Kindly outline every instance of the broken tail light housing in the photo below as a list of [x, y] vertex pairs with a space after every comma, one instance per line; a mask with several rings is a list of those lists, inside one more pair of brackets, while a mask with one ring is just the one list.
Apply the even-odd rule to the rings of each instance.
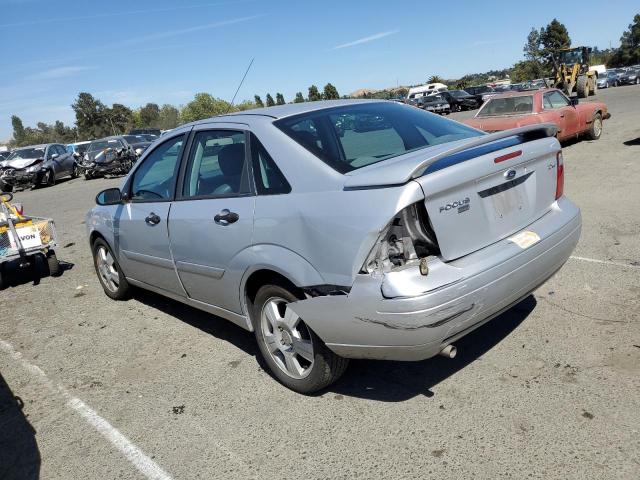
[[557, 182], [555, 198], [557, 200], [563, 195], [564, 185], [564, 167], [562, 151], [559, 151], [556, 156], [556, 162]]

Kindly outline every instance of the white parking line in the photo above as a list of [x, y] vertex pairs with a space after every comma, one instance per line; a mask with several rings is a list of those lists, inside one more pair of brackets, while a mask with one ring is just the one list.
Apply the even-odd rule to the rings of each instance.
[[594, 263], [612, 265], [629, 268], [640, 268], [640, 265], [628, 264], [603, 260], [577, 256], [572, 256], [569, 258], [576, 260]]
[[39, 379], [45, 386], [53, 392], [61, 395], [66, 400], [66, 406], [77, 412], [80, 416], [105, 438], [133, 464], [145, 477], [151, 480], [172, 480], [171, 476], [167, 474], [164, 470], [106, 420], [84, 403], [81, 399], [74, 397], [63, 387], [54, 383], [48, 378], [43, 370], [24, 359], [21, 353], [15, 350], [10, 343], [0, 340], [0, 350], [19, 361], [24, 368]]

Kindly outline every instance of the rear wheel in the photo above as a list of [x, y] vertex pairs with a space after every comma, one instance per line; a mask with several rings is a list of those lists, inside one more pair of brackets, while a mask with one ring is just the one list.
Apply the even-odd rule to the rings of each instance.
[[85, 172], [84, 176], [85, 180], [89, 180], [93, 178], [93, 174], [89, 172]]
[[107, 243], [102, 239], [98, 237], [93, 244], [93, 248], [94, 266], [100, 282], [106, 295], [115, 300], [122, 300], [128, 298], [131, 292], [131, 288], [126, 279], [116, 259]]
[[602, 117], [600, 113], [597, 113], [594, 118], [589, 129], [587, 134], [590, 139], [594, 140], [598, 140], [602, 133], [602, 128], [603, 126], [602, 121]]
[[7, 277], [5, 269], [4, 264], [0, 264], [0, 290], [2, 290], [8, 287]]
[[258, 290], [253, 305], [251, 318], [260, 352], [262, 357], [274, 376], [284, 385], [293, 390], [302, 393], [313, 393], [335, 382], [344, 373], [349, 361], [336, 355], [322, 341], [287, 305], [292, 302], [299, 300], [292, 292], [280, 285], [265, 285]]
[[56, 255], [54, 251], [49, 251], [47, 256], [47, 260], [49, 275], [53, 277], [61, 276], [61, 270], [59, 262]]

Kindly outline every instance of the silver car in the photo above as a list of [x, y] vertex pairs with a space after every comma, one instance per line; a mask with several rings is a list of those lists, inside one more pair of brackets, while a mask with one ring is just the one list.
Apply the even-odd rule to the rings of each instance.
[[581, 234], [581, 211], [563, 195], [564, 167], [554, 125], [538, 125], [490, 134], [396, 102], [343, 100], [292, 104], [225, 115], [186, 125], [167, 133], [144, 154], [119, 188], [102, 191], [86, 222], [97, 273], [106, 294], [115, 300], [127, 297], [132, 285], [148, 289], [224, 318], [255, 333], [261, 354], [275, 377], [292, 390], [308, 393], [329, 385], [344, 372], [349, 358], [417, 361], [440, 354], [455, 356], [454, 342], [523, 299], [555, 273], [569, 257]]

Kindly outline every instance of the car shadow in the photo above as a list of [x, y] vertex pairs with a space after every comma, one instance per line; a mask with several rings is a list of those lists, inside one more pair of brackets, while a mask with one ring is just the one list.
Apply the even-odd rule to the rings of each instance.
[[625, 141], [622, 143], [626, 146], [640, 146], [640, 137], [637, 137], [637, 138], [630, 140]]
[[[410, 362], [359, 360], [352, 361], [342, 379], [317, 394], [322, 395], [329, 392], [341, 395], [385, 402], [398, 402], [405, 401], [417, 396], [433, 397], [432, 388], [476, 360], [499, 343], [520, 325], [536, 307], [536, 301], [534, 295], [529, 295], [515, 306], [476, 330], [470, 333], [455, 343], [459, 354], [453, 359], [438, 357], [418, 362]], [[151, 307], [159, 310], [221, 340], [227, 341], [248, 354], [255, 357], [264, 371], [270, 372], [258, 352], [258, 348], [253, 334], [222, 318], [207, 313], [155, 293], [140, 289], [135, 289], [133, 298]]]
[[435, 397], [432, 388], [475, 361], [499, 343], [520, 325], [536, 307], [536, 301], [534, 295], [529, 295], [518, 304], [454, 343], [457, 348], [457, 355], [454, 360], [438, 356], [427, 360], [416, 362], [403, 362], [360, 360], [352, 361], [346, 373], [336, 384], [329, 386], [327, 390], [340, 395], [385, 402], [398, 402], [405, 401], [417, 396]]
[[36, 439], [36, 431], [27, 419], [23, 411], [24, 404], [22, 400], [14, 395], [0, 372], [0, 478], [4, 480], [35, 480], [39, 478], [40, 473], [41, 457]]
[[[50, 276], [49, 268], [45, 259], [42, 257], [35, 261], [31, 260], [27, 266], [21, 268], [19, 259], [7, 262], [3, 265], [2, 272], [5, 288], [21, 286], [30, 283], [35, 286], [39, 285], [42, 279]], [[64, 272], [70, 270], [74, 267], [73, 263], [59, 260], [59, 272], [56, 277], [64, 275]], [[4, 290], [1, 285], [0, 290]]]
[[257, 356], [258, 350], [253, 333], [247, 331], [225, 319], [184, 304], [180, 302], [150, 291], [136, 288], [133, 292], [133, 299], [173, 317], [219, 339], [230, 343], [252, 356]]

